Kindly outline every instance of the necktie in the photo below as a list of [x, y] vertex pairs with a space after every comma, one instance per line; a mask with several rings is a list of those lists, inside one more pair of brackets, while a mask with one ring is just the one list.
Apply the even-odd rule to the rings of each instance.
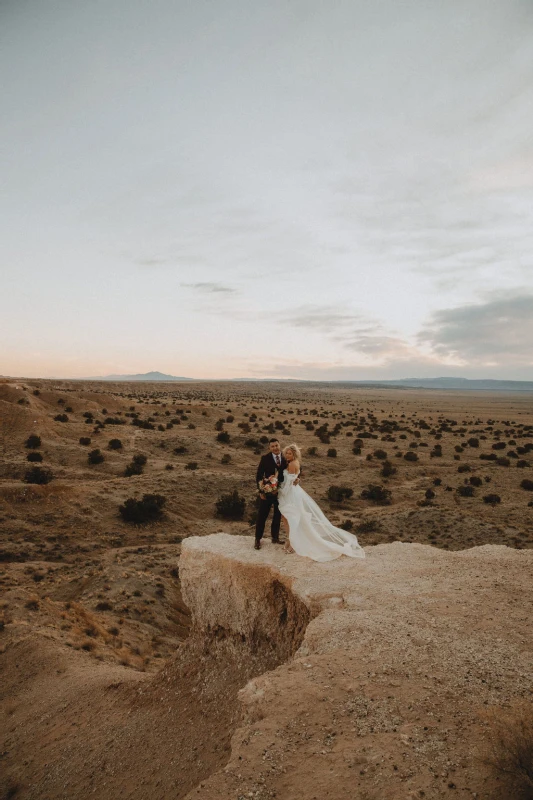
[[280, 460], [279, 455], [275, 455], [275, 459], [277, 467], [281, 466], [280, 465]]

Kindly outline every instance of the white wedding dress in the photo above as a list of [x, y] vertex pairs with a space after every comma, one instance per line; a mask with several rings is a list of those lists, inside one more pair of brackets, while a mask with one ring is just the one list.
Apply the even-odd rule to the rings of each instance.
[[293, 485], [298, 475], [289, 473], [285, 468], [283, 482], [279, 485], [278, 498], [280, 512], [288, 520], [290, 543], [297, 554], [322, 562], [335, 559], [342, 555], [359, 558], [364, 558], [365, 554], [363, 549], [359, 544], [356, 536], [331, 524], [315, 501], [305, 492], [299, 484]]

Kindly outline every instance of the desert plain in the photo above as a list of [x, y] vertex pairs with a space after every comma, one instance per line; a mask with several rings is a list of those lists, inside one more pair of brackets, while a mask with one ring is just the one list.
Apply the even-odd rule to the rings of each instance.
[[[286, 800], [441, 797], [519, 798], [518, 792], [491, 763], [491, 736], [501, 720], [519, 719], [531, 706], [531, 589], [533, 570], [533, 398], [531, 394], [401, 389], [295, 382], [115, 383], [1, 378], [0, 383], [0, 527], [3, 688], [2, 798], [57, 798], [278, 797]], [[363, 566], [342, 559], [324, 566], [282, 553], [266, 539], [260, 554], [253, 550], [257, 463], [272, 437], [301, 446], [303, 457], [302, 483], [333, 523], [353, 532], [368, 553]], [[152, 495], [151, 514], [137, 504]]]

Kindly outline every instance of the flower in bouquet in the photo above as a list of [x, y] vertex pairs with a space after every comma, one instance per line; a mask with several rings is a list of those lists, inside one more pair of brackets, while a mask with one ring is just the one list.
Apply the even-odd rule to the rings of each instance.
[[277, 476], [273, 475], [267, 478], [263, 478], [258, 484], [260, 494], [276, 494], [278, 491], [278, 481]]

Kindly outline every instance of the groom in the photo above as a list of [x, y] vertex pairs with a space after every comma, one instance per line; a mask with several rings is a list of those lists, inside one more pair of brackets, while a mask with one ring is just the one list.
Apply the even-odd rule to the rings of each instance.
[[[281, 520], [281, 515], [278, 505], [278, 499], [276, 494], [260, 494], [259, 506], [256, 527], [254, 548], [258, 551], [261, 547], [261, 542], [264, 532], [265, 524], [272, 507], [273, 515], [271, 523], [271, 538], [273, 543], [280, 544], [279, 535]], [[277, 439], [271, 439], [269, 443], [269, 452], [262, 457], [257, 470], [256, 479], [257, 484], [265, 478], [277, 475], [278, 479], [278, 486], [283, 480], [283, 470], [287, 467], [287, 463], [282, 454], [280, 444]]]

